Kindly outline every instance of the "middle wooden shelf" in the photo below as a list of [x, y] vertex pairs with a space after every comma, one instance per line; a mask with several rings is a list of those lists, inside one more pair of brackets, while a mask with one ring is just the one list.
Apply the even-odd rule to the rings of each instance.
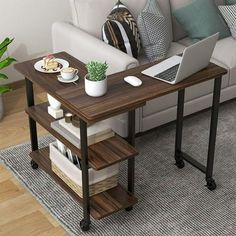
[[[105, 140], [89, 146], [88, 151], [88, 161], [90, 167], [96, 170], [100, 170], [104, 168], [108, 167], [116, 163], [120, 162], [138, 155], [138, 153], [136, 149], [122, 138], [117, 135]], [[26, 110], [27, 114], [47, 130], [56, 138], [62, 142], [76, 154], [81, 158], [81, 153], [79, 149], [70, 142], [64, 137], [53, 129], [51, 127], [51, 123], [56, 120], [49, 115], [47, 111], [48, 103], [43, 103], [27, 108]]]

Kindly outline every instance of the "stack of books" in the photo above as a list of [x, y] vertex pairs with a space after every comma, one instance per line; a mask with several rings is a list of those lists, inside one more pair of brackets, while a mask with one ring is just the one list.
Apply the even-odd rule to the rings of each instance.
[[[80, 137], [80, 128], [73, 126], [72, 123], [66, 123], [64, 118], [59, 120], [58, 120], [51, 123], [51, 128], [52, 128], [64, 137], [74, 145], [78, 148], [81, 148]], [[91, 145], [112, 137], [115, 135], [111, 128], [107, 123], [106, 121], [102, 121], [94, 124], [90, 126], [88, 126], [87, 131], [87, 135], [88, 145]]]

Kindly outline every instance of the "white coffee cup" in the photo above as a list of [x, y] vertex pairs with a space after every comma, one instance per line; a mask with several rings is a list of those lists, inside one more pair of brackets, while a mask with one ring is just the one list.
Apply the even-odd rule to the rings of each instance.
[[65, 80], [69, 80], [73, 79], [78, 72], [78, 69], [76, 69], [72, 67], [66, 67], [68, 68], [63, 68], [60, 73], [61, 73], [62, 78]]

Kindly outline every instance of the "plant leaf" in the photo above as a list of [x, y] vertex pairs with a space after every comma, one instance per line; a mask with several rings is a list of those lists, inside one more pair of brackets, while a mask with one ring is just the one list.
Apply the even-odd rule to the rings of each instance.
[[0, 60], [1, 58], [6, 51], [7, 50], [7, 46], [15, 39], [13, 38], [14, 39], [5, 38], [5, 39], [0, 45]]
[[0, 86], [0, 94], [11, 91], [11, 89], [7, 86]]
[[106, 77], [106, 72], [108, 68], [108, 66], [106, 62], [104, 63], [93, 61], [92, 61], [87, 64], [86, 65], [87, 71], [88, 69], [89, 79], [92, 81], [100, 81], [105, 79]]
[[4, 74], [0, 73], [0, 79], [8, 79], [8, 77]]
[[5, 47], [6, 47], [15, 39], [13, 38], [14, 39], [5, 38], [1, 44], [0, 42], [0, 50]]
[[8, 66], [13, 62], [17, 60], [16, 59], [8, 57], [9, 58], [7, 58], [4, 60], [0, 62], [0, 69], [2, 69]]
[[7, 48], [8, 47], [2, 47], [4, 48], [0, 49], [0, 60], [5, 52], [6, 52]]

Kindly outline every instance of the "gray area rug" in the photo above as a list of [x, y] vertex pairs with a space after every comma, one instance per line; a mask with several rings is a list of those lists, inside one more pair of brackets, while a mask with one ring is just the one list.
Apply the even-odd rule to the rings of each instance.
[[[0, 158], [5, 164], [26, 187], [52, 214], [64, 227], [72, 235], [79, 235], [83, 234], [92, 235], [162, 235], [170, 236], [181, 235], [236, 235], [236, 100], [229, 103], [222, 105], [220, 111], [214, 174], [217, 185], [217, 189], [212, 192], [205, 187], [204, 175], [193, 167], [186, 163], [185, 168], [180, 170], [174, 164], [173, 154], [174, 150], [175, 127], [173, 123], [137, 138], [137, 147], [141, 154], [136, 159], [136, 195], [140, 201], [131, 212], [122, 211], [99, 221], [92, 220], [91, 230], [87, 233], [83, 233], [79, 227], [79, 221], [82, 217], [82, 210], [79, 204], [75, 201], [41, 170], [32, 170], [29, 163], [30, 144], [26, 144], [0, 151]], [[184, 125], [184, 150], [195, 157], [204, 164], [206, 160], [209, 131], [210, 112], [208, 111], [186, 119]], [[124, 162], [121, 167], [120, 182], [126, 184], [126, 166]], [[45, 146], [51, 141], [51, 137], [41, 138], [40, 145]]]

